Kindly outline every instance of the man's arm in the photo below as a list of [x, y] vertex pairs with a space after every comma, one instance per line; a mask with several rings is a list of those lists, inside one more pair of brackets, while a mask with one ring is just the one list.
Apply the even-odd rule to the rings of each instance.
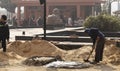
[[10, 34], [9, 27], [10, 26], [6, 25], [6, 38], [9, 43], [9, 38]]
[[101, 37], [97, 36], [96, 40], [92, 47], [92, 51], [95, 49], [100, 38]]

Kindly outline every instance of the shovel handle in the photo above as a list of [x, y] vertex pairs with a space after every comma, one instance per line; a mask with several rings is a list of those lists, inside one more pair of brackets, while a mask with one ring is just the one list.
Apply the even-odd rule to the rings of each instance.
[[88, 60], [96, 47], [97, 43], [97, 41], [93, 47], [92, 45], [92, 49], [87, 59]]

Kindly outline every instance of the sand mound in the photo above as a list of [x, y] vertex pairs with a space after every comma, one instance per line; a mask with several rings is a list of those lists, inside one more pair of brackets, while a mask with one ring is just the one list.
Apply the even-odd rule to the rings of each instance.
[[31, 41], [26, 41], [24, 42], [16, 41], [12, 43], [8, 46], [8, 51], [12, 51], [21, 56], [25, 57], [40, 56], [55, 56], [60, 55], [61, 57], [62, 53], [63, 53], [65, 52], [61, 50], [54, 45], [47, 41], [43, 40], [33, 40]]
[[72, 61], [70, 60], [75, 61], [83, 61], [84, 58], [86, 58], [91, 50], [92, 47], [90, 46], [85, 46], [78, 49], [72, 50], [67, 51], [65, 55], [63, 56], [64, 60], [67, 60]]
[[11, 60], [19, 60], [20, 61], [26, 59], [24, 58], [21, 56], [20, 56], [13, 52], [7, 52], [5, 53], [1, 51], [0, 54], [0, 63], [4, 63], [5, 62], [3, 61], [8, 62]]
[[[51, 43], [47, 41], [43, 40], [34, 40], [30, 41], [24, 41], [26, 42], [16, 41], [9, 44], [7, 49], [7, 53], [5, 55], [1, 50], [0, 53], [0, 60], [16, 59], [21, 59], [25, 57], [27, 58], [35, 56], [57, 56], [57, 55], [61, 56], [63, 60], [72, 61], [83, 61], [83, 59], [87, 57], [89, 54], [92, 48], [91, 46], [84, 46], [78, 49], [77, 49], [66, 51], [60, 49]], [[103, 57], [104, 62], [115, 64], [118, 65], [116, 64], [120, 64], [120, 48], [116, 47], [116, 46], [115, 42], [111, 41], [109, 41], [109, 46], [107, 42], [107, 45], [105, 45], [104, 54], [104, 59]], [[90, 58], [91, 59], [89, 60], [94, 59], [94, 52]]]
[[[115, 42], [117, 41], [112, 40], [114, 41], [108, 41], [106, 46], [105, 44], [105, 47], [103, 57], [103, 63], [111, 63], [117, 65], [119, 65], [120, 63], [120, 49], [118, 46], [117, 48]], [[83, 61], [83, 59], [87, 57], [89, 54], [92, 48], [91, 46], [86, 46], [79, 48], [79, 49], [67, 51], [63, 58], [65, 59], [63, 60], [68, 60], [79, 61]], [[95, 53], [94, 51], [90, 58], [90, 60], [93, 60], [94, 58]]]
[[104, 55], [105, 59], [105, 61], [106, 61], [113, 64], [118, 65], [120, 64], [120, 48], [118, 47], [115, 46], [117, 45], [112, 44], [108, 46], [106, 46], [104, 53], [105, 57]]

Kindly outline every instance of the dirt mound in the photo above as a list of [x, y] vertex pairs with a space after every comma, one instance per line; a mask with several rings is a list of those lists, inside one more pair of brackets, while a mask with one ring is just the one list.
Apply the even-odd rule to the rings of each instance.
[[104, 53], [105, 57], [104, 55], [105, 59], [105, 61], [106, 61], [113, 64], [118, 65], [120, 64], [120, 48], [118, 47], [115, 46], [117, 45], [112, 44], [108, 46], [106, 46]]
[[21, 56], [20, 56], [13, 52], [9, 52], [3, 53], [5, 52], [0, 51], [0, 66], [4, 66], [4, 64], [7, 65], [11, 64], [12, 66], [14, 62], [15, 63], [19, 63], [23, 60], [26, 58], [24, 58]]
[[85, 46], [78, 49], [72, 50], [67, 51], [64, 56], [63, 55], [64, 60], [67, 60], [72, 61], [70, 60], [75, 61], [83, 61], [83, 58], [87, 58], [85, 57], [88, 56], [89, 52], [90, 52], [92, 47], [90, 46]]
[[[0, 52], [0, 62], [1, 60], [16, 59], [21, 59], [25, 57], [27, 58], [35, 56], [57, 56], [57, 55], [61, 56], [63, 60], [72, 61], [83, 61], [84, 57], [85, 59], [89, 54], [92, 48], [91, 46], [84, 46], [78, 49], [71, 50], [65, 51], [60, 49], [51, 43], [47, 41], [43, 40], [34, 40], [30, 41], [24, 41], [26, 42], [17, 41], [10, 43], [8, 46], [6, 54], [2, 52], [2, 49]], [[104, 59], [103, 57], [104, 62], [115, 64], [118, 65], [116, 64], [120, 64], [120, 48], [116, 47], [116, 46], [115, 42], [111, 41], [109, 41], [109, 46], [108, 43], [106, 46], [105, 44], [104, 55]], [[90, 58], [90, 60], [94, 59], [94, 52]]]
[[8, 46], [8, 51], [12, 51], [21, 56], [25, 57], [40, 56], [55, 56], [60, 55], [61, 57], [62, 53], [63, 53], [65, 52], [61, 50], [54, 45], [47, 41], [43, 40], [33, 40], [31, 41], [26, 41], [24, 42], [16, 41], [12, 43]]
[[[111, 64], [119, 65], [120, 63], [120, 48], [118, 47], [116, 47], [116, 41], [114, 40], [112, 41], [107, 41], [107, 45], [106, 43], [103, 56], [103, 63], [113, 63]], [[72, 61], [70, 60], [75, 61], [83, 61], [83, 59], [87, 57], [89, 54], [92, 48], [91, 46], [84, 46], [80, 48], [79, 49], [67, 51], [65, 55], [63, 56], [64, 60], [69, 60]], [[90, 60], [93, 60], [94, 58], [95, 53], [94, 51], [90, 58]]]

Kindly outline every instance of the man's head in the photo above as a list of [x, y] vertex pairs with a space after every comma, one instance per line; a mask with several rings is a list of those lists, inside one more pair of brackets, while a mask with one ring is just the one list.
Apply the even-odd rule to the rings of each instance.
[[6, 21], [7, 20], [7, 16], [6, 15], [2, 15], [1, 18], [2, 21]]
[[90, 28], [86, 28], [84, 32], [89, 34], [90, 30]]

